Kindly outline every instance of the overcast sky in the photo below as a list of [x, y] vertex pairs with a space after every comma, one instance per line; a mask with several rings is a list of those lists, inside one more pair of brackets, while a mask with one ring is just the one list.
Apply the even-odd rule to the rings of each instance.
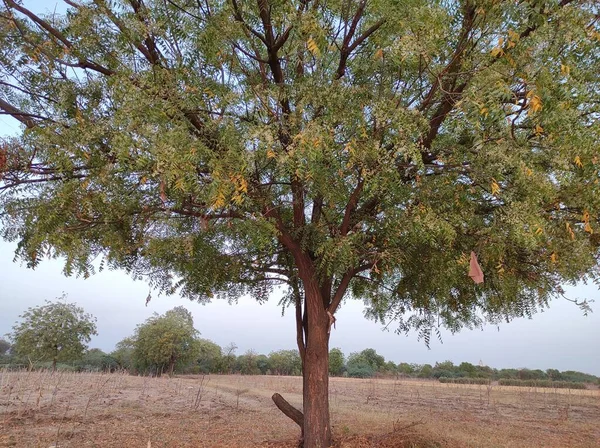
[[[76, 302], [97, 318], [98, 335], [92, 339], [91, 346], [110, 351], [119, 340], [131, 334], [135, 326], [142, 322], [154, 312], [162, 313], [176, 306], [183, 305], [192, 312], [196, 328], [207, 338], [223, 346], [233, 341], [238, 347], [238, 355], [250, 349], [263, 353], [280, 349], [295, 348], [295, 324], [292, 309], [282, 317], [276, 296], [266, 304], [260, 305], [248, 298], [241, 298], [238, 304], [230, 305], [222, 300], [203, 305], [176, 297], [159, 297], [155, 293], [147, 308], [144, 303], [149, 291], [147, 284], [139, 281], [135, 282], [122, 272], [106, 271], [88, 279], [66, 278], [61, 274], [62, 266], [60, 261], [43, 261], [35, 271], [13, 262], [15, 244], [0, 242], [0, 337], [9, 332], [20, 314], [29, 307], [43, 304], [45, 300], [52, 300], [66, 292], [69, 302]], [[394, 334], [394, 324], [390, 325], [390, 331], [383, 331], [381, 325], [364, 319], [361, 301], [347, 301], [338, 313], [336, 329], [332, 330], [331, 347], [339, 347], [347, 354], [367, 348], [374, 348], [388, 360], [396, 362], [432, 363], [439, 361], [482, 363], [494, 367], [557, 368], [561, 370], [579, 370], [600, 376], [600, 300], [591, 305], [595, 312], [585, 317], [576, 305], [564, 300], [552, 302], [550, 310], [534, 315], [534, 319], [518, 319], [508, 324], [486, 327], [482, 330], [464, 331], [456, 335], [443, 331], [443, 345], [433, 338], [430, 351], [412, 333], [407, 336]], [[589, 285], [566, 289], [570, 298], [600, 299], [600, 293], [597, 287]], [[0, 136], [18, 133], [19, 126], [6, 117], [0, 116]], [[26, 6], [39, 10], [39, 5], [50, 6], [55, 2], [25, 1]]]

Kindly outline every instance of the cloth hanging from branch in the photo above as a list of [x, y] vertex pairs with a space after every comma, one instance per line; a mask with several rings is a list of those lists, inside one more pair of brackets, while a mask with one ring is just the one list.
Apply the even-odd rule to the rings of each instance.
[[484, 283], [484, 275], [482, 270], [478, 262], [477, 257], [474, 251], [471, 251], [470, 258], [470, 262], [469, 277], [471, 277], [476, 284]]

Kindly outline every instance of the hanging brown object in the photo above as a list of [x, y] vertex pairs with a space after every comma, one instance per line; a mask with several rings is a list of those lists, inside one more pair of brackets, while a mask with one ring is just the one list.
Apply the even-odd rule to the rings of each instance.
[[478, 262], [475, 252], [471, 251], [470, 258], [470, 264], [469, 275], [476, 284], [484, 283], [484, 275]]

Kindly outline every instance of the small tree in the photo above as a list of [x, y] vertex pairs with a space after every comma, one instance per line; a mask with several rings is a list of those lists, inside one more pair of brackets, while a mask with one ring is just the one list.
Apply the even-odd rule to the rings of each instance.
[[31, 361], [51, 361], [54, 372], [58, 361], [71, 361], [82, 357], [92, 336], [97, 334], [96, 329], [95, 318], [73, 303], [66, 303], [61, 301], [53, 302], [46, 301], [46, 305], [29, 308], [21, 317], [22, 321], [14, 326], [11, 338], [14, 343], [13, 349], [16, 354], [27, 358]]
[[109, 354], [115, 359], [119, 368], [124, 369], [131, 371], [133, 368], [134, 341], [132, 337], [127, 337], [117, 343], [114, 351]]
[[135, 366], [144, 371], [153, 370], [159, 375], [165, 372], [172, 376], [176, 365], [184, 364], [195, 358], [200, 350], [197, 337], [199, 333], [193, 326], [193, 318], [190, 312], [183, 307], [177, 307], [161, 315], [155, 314], [137, 327], [133, 339], [133, 357]]
[[333, 376], [338, 376], [342, 375], [345, 369], [345, 358], [343, 353], [340, 348], [332, 348], [329, 353], [329, 374]]

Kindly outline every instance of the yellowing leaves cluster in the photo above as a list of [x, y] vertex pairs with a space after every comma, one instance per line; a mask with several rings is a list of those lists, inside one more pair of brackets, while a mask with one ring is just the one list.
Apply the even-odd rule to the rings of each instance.
[[321, 54], [320, 50], [317, 43], [316, 42], [313, 38], [312, 36], [308, 38], [307, 45], [307, 49], [312, 53], [314, 57], [319, 57]]
[[526, 94], [529, 99], [528, 108], [528, 114], [530, 115], [534, 113], [539, 112], [543, 107], [541, 98], [534, 91], [530, 91]]
[[588, 210], [584, 210], [582, 217], [582, 219], [584, 223], [584, 230], [589, 233], [592, 234], [593, 232], [593, 230], [590, 224], [590, 215]]
[[496, 180], [494, 179], [492, 179], [491, 186], [491, 191], [492, 195], [497, 195], [500, 191], [500, 187]]

